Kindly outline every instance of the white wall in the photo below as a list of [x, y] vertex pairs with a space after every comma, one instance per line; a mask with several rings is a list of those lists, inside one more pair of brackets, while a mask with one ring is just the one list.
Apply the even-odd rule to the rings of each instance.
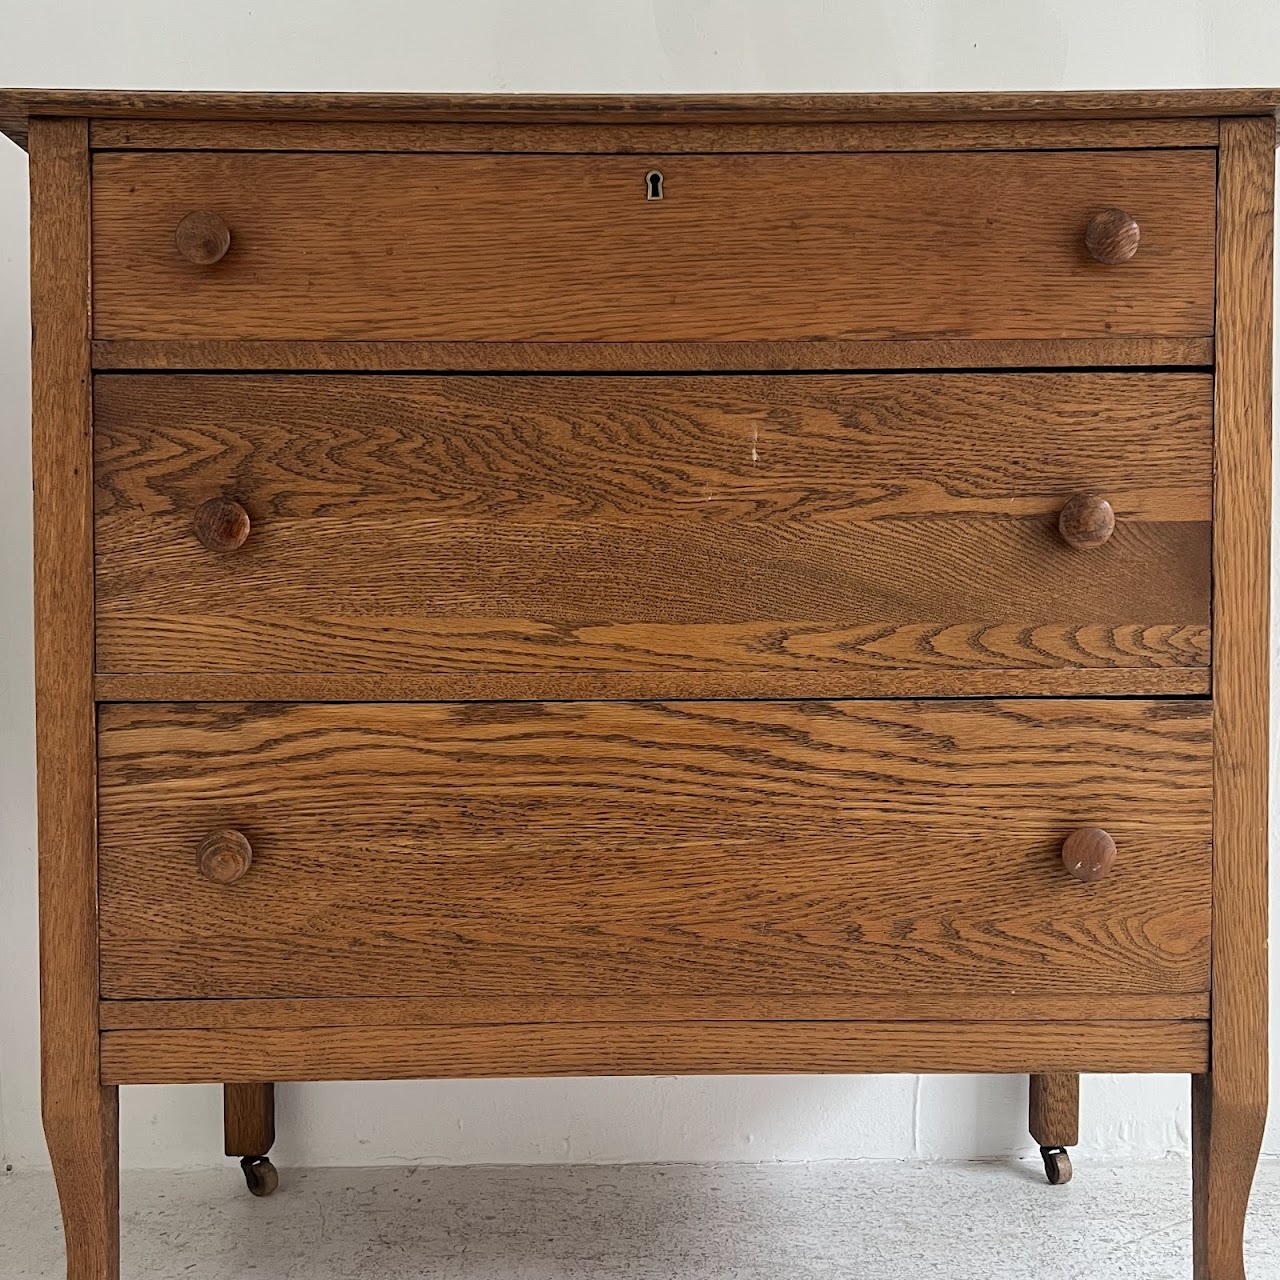
[[[263, 0], [184, 5], [173, 0], [0, 0], [0, 84], [97, 87], [467, 91], [732, 91], [1123, 88], [1280, 84], [1280, 5], [1274, 0], [849, 0], [360, 0]], [[1025, 1150], [1025, 1080], [843, 1077], [431, 1083], [291, 1086], [280, 1091], [281, 1163], [315, 1163], [795, 1159], [849, 1156], [974, 1156]], [[0, 1155], [17, 1166], [45, 1162], [38, 1117], [34, 815], [33, 806], [25, 160], [16, 147], [0, 147]], [[1187, 1146], [1186, 1079], [1094, 1078], [1085, 1084], [1082, 1142], [1093, 1153], [1152, 1155]], [[126, 1164], [180, 1166], [220, 1160], [218, 1093], [215, 1089], [124, 1089], [123, 1146]]]

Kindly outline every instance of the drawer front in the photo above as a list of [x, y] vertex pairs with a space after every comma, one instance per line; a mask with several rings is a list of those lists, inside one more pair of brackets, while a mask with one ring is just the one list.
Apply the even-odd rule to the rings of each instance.
[[[753, 697], [801, 694], [800, 677], [842, 679], [833, 692], [857, 692], [860, 673], [1038, 672], [1044, 692], [1057, 674], [1088, 668], [1130, 669], [1138, 693], [1152, 668], [1203, 668], [1208, 664], [1212, 378], [1198, 374], [959, 374], [947, 375], [732, 377], [335, 377], [99, 376], [95, 389], [97, 657], [102, 672], [203, 672], [512, 673], [525, 697], [580, 695], [593, 673], [647, 673], [662, 678], [710, 672], [750, 677]], [[1103, 495], [1116, 511], [1115, 534], [1092, 550], [1069, 545], [1058, 528], [1063, 506], [1080, 493]], [[210, 549], [206, 504], [239, 503], [244, 519]]]
[[[1204, 701], [1052, 700], [1047, 701], [104, 705], [99, 717], [101, 982], [110, 998], [345, 996], [649, 996], [656, 1002], [694, 995], [863, 995], [878, 1001], [915, 995], [1163, 995], [1207, 990], [1210, 917], [1210, 708]], [[1088, 885], [1068, 875], [1060, 852], [1065, 836], [1090, 825], [1107, 829], [1118, 850], [1109, 876]]]
[[[929, 338], [1200, 337], [1213, 333], [1215, 152], [1185, 149], [1152, 151], [780, 155], [550, 156], [103, 153], [93, 169], [94, 335], [106, 339], [331, 339], [543, 341], [630, 341]], [[1116, 265], [1095, 261], [1084, 242], [1091, 218], [1116, 207], [1137, 220], [1142, 240], [1135, 256]], [[663, 200], [647, 199], [646, 173], [656, 169], [664, 176]], [[176, 230], [191, 214], [214, 214], [222, 223], [187, 222], [182, 256]]]

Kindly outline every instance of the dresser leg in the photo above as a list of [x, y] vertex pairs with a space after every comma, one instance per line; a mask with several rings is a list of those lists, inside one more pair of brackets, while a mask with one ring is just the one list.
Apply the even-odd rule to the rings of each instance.
[[278, 1174], [267, 1156], [275, 1140], [274, 1083], [259, 1084], [224, 1084], [224, 1123], [225, 1151], [228, 1156], [239, 1157], [249, 1190], [256, 1196], [269, 1196], [278, 1188]]
[[1262, 1141], [1266, 1115], [1266, 1099], [1230, 1097], [1211, 1073], [1192, 1077], [1193, 1204], [1194, 1280], [1245, 1280], [1243, 1241], [1246, 1209]]
[[46, 1140], [57, 1186], [64, 1228], [68, 1280], [119, 1280], [119, 1207], [118, 1090], [114, 1087], [102, 1087], [94, 1083], [54, 1092], [46, 1081], [43, 1109]]
[[1029, 1127], [1032, 1137], [1039, 1145], [1049, 1183], [1060, 1186], [1070, 1181], [1072, 1176], [1071, 1161], [1066, 1149], [1077, 1144], [1079, 1124], [1079, 1075], [1074, 1073], [1049, 1073], [1031, 1075], [1029, 1091]]

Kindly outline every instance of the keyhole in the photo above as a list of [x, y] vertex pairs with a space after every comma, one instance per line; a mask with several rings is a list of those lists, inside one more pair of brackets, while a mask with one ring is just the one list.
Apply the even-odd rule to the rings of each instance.
[[661, 172], [653, 169], [646, 174], [646, 198], [651, 201], [663, 199], [663, 176]]

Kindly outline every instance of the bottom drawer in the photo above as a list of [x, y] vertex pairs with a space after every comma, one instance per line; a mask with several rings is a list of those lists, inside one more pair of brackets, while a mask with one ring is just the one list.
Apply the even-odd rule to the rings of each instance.
[[[983, 1000], [1029, 1018], [1086, 994], [1125, 999], [1140, 1018], [1144, 1000], [1207, 991], [1210, 935], [1211, 706], [1198, 700], [948, 701], [105, 705], [99, 711], [101, 985], [105, 998], [438, 997], [498, 1008], [536, 999], [541, 1020], [582, 1020], [592, 1001], [623, 1001], [650, 1019], [687, 1016], [712, 997], [771, 1006], [795, 1017], [857, 1016], [860, 1002], [879, 1017], [939, 1016]], [[1080, 827], [1105, 827], [1118, 851], [1105, 879], [1083, 884], [1063, 866], [1063, 839]]]

